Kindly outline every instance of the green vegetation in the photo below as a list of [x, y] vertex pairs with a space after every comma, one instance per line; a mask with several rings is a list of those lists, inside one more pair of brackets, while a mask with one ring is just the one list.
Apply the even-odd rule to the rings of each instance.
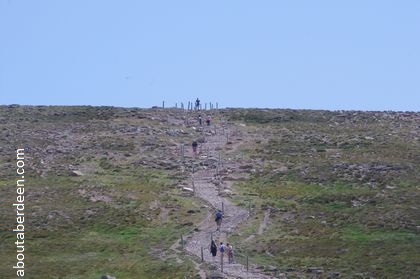
[[[148, 179], [157, 171], [150, 172], [139, 177], [135, 175], [130, 177], [127, 172], [116, 175], [105, 175], [85, 177], [52, 177], [31, 179], [30, 193], [42, 193], [42, 197], [27, 199], [30, 200], [27, 220], [31, 223], [27, 227], [27, 251], [25, 255], [28, 263], [26, 267], [31, 278], [98, 278], [104, 274], [112, 274], [118, 278], [173, 278], [182, 277], [186, 274], [195, 272], [192, 263], [181, 255], [185, 262], [179, 265], [173, 258], [163, 262], [159, 253], [167, 252], [170, 246], [178, 239], [179, 235], [192, 229], [191, 219], [195, 221], [202, 219], [201, 215], [191, 216], [187, 213], [188, 209], [199, 203], [181, 196], [170, 184], [169, 178], [162, 177]], [[159, 200], [160, 206], [173, 208], [166, 221], [159, 218], [160, 208], [150, 206], [154, 200]], [[1, 260], [10, 264], [3, 267], [2, 274], [11, 274], [11, 253], [3, 253]], [[14, 251], [12, 236], [9, 232], [4, 243], [4, 250]], [[11, 217], [4, 225], [15, 223]]]
[[[16, 218], [11, 206], [16, 195], [15, 148], [26, 147], [25, 176], [25, 226], [26, 232], [25, 259], [28, 278], [97, 278], [108, 273], [118, 278], [195, 278], [197, 272], [191, 258], [172, 245], [184, 234], [190, 233], [208, 212], [201, 202], [179, 188], [186, 180], [192, 161], [180, 159], [180, 145], [202, 137], [202, 132], [185, 125], [185, 114], [179, 110], [155, 110], [102, 107], [14, 107], [2, 106], [0, 110], [0, 176], [0, 208], [2, 215], [0, 224], [1, 278], [12, 278], [16, 254], [15, 237], [11, 230]], [[414, 278], [419, 275], [420, 227], [418, 180], [420, 182], [418, 113], [290, 110], [222, 109], [215, 120], [225, 119], [233, 128], [229, 143], [220, 153], [222, 157], [238, 161], [231, 175], [245, 178], [234, 184], [233, 202], [252, 211], [251, 217], [228, 239], [234, 244], [239, 261], [244, 263], [246, 254], [253, 263], [264, 265], [266, 270], [276, 267], [290, 278], [312, 278], [315, 270], [321, 270], [326, 279], [332, 271], [341, 274], [341, 278]], [[268, 211], [269, 217], [265, 229], [262, 225]]]
[[[387, 118], [386, 114], [372, 113], [370, 118], [360, 112], [355, 117], [348, 113], [345, 117], [335, 118], [341, 113], [312, 111], [254, 111], [243, 112], [239, 110], [232, 114], [232, 120], [246, 122], [248, 136], [255, 138], [243, 144], [241, 152], [252, 159], [256, 170], [248, 180], [234, 184], [239, 195], [234, 201], [245, 207], [250, 201], [253, 209], [252, 219], [240, 229], [241, 233], [231, 236], [229, 242], [238, 243], [241, 256], [248, 255], [252, 261], [268, 266], [278, 267], [281, 272], [287, 272], [291, 278], [302, 276], [302, 272], [310, 274], [311, 267], [321, 268], [326, 276], [336, 271], [346, 278], [415, 278], [419, 271], [416, 265], [420, 249], [418, 197], [419, 165], [419, 144], [412, 132], [419, 129], [414, 122], [408, 120], [395, 123]], [[257, 234], [259, 225], [262, 221], [264, 212], [269, 209], [271, 213], [268, 226], [263, 234]], [[333, 124], [340, 119], [341, 125]]]
[[[132, 110], [103, 107], [20, 107], [13, 109], [3, 107], [0, 111], [0, 117], [8, 120], [0, 128], [4, 151], [0, 156], [2, 177], [0, 181], [2, 222], [0, 224], [1, 248], [3, 252], [0, 257], [2, 278], [15, 278], [15, 271], [11, 268], [16, 262], [15, 234], [10, 233], [17, 220], [11, 206], [16, 197], [15, 156], [13, 148], [22, 146], [26, 148], [25, 180], [25, 276], [29, 278], [99, 278], [106, 273], [119, 278], [183, 278], [187, 275], [192, 279], [196, 272], [193, 262], [180, 250], [171, 251], [170, 247], [184, 234], [194, 229], [194, 225], [205, 217], [205, 210], [188, 213], [191, 208], [200, 208], [201, 202], [181, 192], [176, 185], [184, 177], [175, 170], [166, 170], [158, 165], [166, 156], [143, 145], [147, 143], [171, 145], [169, 138], [163, 133], [170, 125], [160, 125], [157, 133], [152, 130], [157, 121], [150, 119], [154, 114], [147, 114], [140, 110]], [[134, 134], [139, 126], [144, 132]], [[20, 134], [16, 133], [15, 125], [19, 125]], [[76, 175], [73, 170], [81, 171]], [[177, 162], [173, 160], [174, 167]]]

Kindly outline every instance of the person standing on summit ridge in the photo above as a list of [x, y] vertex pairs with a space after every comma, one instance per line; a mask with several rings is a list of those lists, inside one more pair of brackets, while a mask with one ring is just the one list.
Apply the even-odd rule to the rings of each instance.
[[198, 110], [200, 109], [200, 101], [198, 97], [195, 102], [195, 109]]

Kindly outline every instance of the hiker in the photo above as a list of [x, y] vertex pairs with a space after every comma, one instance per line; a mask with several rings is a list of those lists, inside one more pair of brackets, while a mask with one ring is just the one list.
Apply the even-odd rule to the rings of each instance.
[[211, 243], [210, 250], [210, 254], [211, 252], [213, 259], [213, 263], [215, 260], [215, 258], [217, 254], [217, 246], [214, 240], [212, 240]]
[[196, 154], [197, 152], [197, 148], [198, 144], [197, 141], [193, 141], [192, 144], [193, 153]]
[[209, 115], [206, 120], [207, 126], [210, 126], [211, 118]]
[[215, 223], [216, 221], [217, 227], [217, 231], [220, 231], [220, 229], [223, 217], [223, 214], [221, 210], [218, 210], [216, 214]]
[[195, 109], [198, 110], [199, 110], [200, 106], [200, 100], [197, 98], [195, 102]]
[[226, 248], [227, 246], [228, 262], [230, 264], [234, 263], [233, 256], [233, 246], [231, 244], [227, 243]]
[[224, 242], [220, 242], [219, 251], [220, 252], [221, 264], [223, 264], [223, 261], [225, 249], [226, 248], [224, 244], [222, 243]]
[[200, 114], [198, 117], [199, 125], [202, 126], [202, 118]]

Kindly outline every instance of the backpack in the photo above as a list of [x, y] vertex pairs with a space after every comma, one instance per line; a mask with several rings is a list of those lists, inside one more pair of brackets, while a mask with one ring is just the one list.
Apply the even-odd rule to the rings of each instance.
[[222, 216], [222, 211], [221, 213], [220, 211], [216, 213], [216, 221], [222, 219], [223, 215]]
[[220, 252], [223, 252], [221, 253], [225, 252], [224, 245], [221, 245], [220, 248]]

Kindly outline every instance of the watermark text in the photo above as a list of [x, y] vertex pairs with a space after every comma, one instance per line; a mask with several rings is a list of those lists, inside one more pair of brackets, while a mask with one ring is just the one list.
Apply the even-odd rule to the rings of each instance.
[[24, 202], [25, 182], [25, 168], [24, 170], [25, 163], [25, 159], [24, 148], [16, 149], [16, 164], [17, 168], [16, 170], [18, 177], [16, 181], [16, 201], [13, 205], [13, 207], [16, 211], [16, 225], [13, 231], [16, 235], [16, 263], [13, 267], [16, 271], [17, 276], [22, 277], [25, 275], [24, 271], [24, 235], [25, 231], [24, 224], [25, 222], [24, 217], [24, 208], [25, 200]]

